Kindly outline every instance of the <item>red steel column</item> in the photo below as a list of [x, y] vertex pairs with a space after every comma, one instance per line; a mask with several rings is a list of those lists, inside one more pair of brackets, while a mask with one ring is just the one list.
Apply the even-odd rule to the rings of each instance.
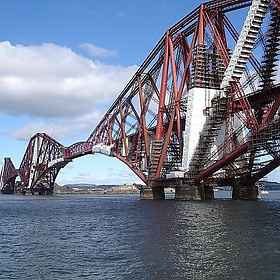
[[164, 60], [162, 72], [162, 76], [160, 94], [159, 104], [158, 113], [158, 117], [156, 131], [156, 138], [157, 142], [162, 140], [163, 126], [163, 117], [165, 110], [165, 102], [167, 83], [168, 70], [169, 50], [168, 43], [169, 33], [169, 29], [166, 33], [165, 50], [164, 56]]
[[194, 180], [194, 184], [198, 186], [202, 180], [206, 179], [207, 178], [215, 172], [225, 166], [232, 162], [237, 158], [247, 152], [248, 147], [247, 143], [245, 143], [237, 149], [230, 154], [227, 155], [222, 159], [197, 175]]

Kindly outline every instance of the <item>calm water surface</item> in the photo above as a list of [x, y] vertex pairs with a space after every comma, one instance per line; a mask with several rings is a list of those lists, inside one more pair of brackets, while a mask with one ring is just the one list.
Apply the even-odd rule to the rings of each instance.
[[216, 192], [217, 199], [210, 201], [193, 202], [168, 200], [162, 201], [140, 201], [137, 195], [112, 196], [76, 195], [56, 195], [52, 197], [8, 195], [0, 195], [0, 231], [1, 235], [0, 246], [0, 279], [116, 279], [250, 279], [280, 279], [280, 192], [271, 192], [259, 201], [233, 201], [227, 198], [226, 192]]

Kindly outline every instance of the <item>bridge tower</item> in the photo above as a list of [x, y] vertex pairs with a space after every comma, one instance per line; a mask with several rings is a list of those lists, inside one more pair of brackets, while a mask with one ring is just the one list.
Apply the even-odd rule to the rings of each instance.
[[23, 158], [19, 169], [19, 173], [22, 186], [20, 191], [24, 194], [52, 194], [53, 192], [55, 180], [61, 168], [65, 167], [71, 160], [64, 158], [64, 153], [65, 147], [61, 144], [46, 134], [44, 133], [36, 133], [30, 140]]
[[[275, 86], [275, 73], [278, 67], [275, 62], [278, 58], [279, 44], [279, 1], [257, 0], [255, 1], [213, 1], [205, 3], [180, 22], [180, 29], [183, 25], [188, 31], [180, 30], [180, 34], [174, 34], [172, 29], [167, 32], [164, 54], [159, 106], [155, 140], [151, 155], [153, 160], [152, 165], [152, 184], [154, 198], [164, 197], [160, 186], [176, 185], [176, 199], [197, 199], [214, 198], [213, 186], [225, 185], [233, 187], [233, 198], [240, 199], [256, 199], [260, 196], [255, 184], [261, 176], [272, 170], [277, 166], [278, 156], [276, 145], [279, 138], [278, 118], [276, 113], [279, 107], [278, 97], [272, 96]], [[185, 126], [183, 130], [183, 146], [182, 163], [177, 172], [170, 169], [165, 173], [166, 152], [170, 146], [172, 131], [177, 132], [179, 144], [180, 138], [179, 118], [170, 114], [169, 120], [171, 124], [166, 132], [163, 117], [167, 110], [165, 100], [169, 76], [173, 78], [169, 89], [173, 90], [174, 98], [173, 108], [177, 112], [183, 108], [182, 103], [185, 101], [186, 111], [182, 110], [180, 114], [184, 116]], [[183, 59], [185, 63], [183, 69], [173, 60], [172, 53], [176, 47], [172, 39], [186, 37], [189, 30], [193, 30], [189, 45], [185, 42], [188, 51]], [[240, 33], [238, 33], [227, 17], [226, 13], [245, 7], [250, 7]], [[185, 76], [186, 94], [184, 100], [179, 89], [178, 72], [174, 73], [176, 68], [182, 70], [186, 68], [192, 72]], [[262, 50], [264, 54], [263, 69], [253, 53], [263, 40], [265, 42]], [[250, 144], [257, 135], [265, 140], [259, 148]], [[273, 144], [268, 145], [269, 139], [265, 133], [264, 127], [271, 132], [275, 133]], [[263, 22], [268, 13], [269, 27], [263, 36]], [[263, 167], [257, 162], [270, 155], [270, 163]], [[258, 98], [264, 95], [265, 88], [269, 94], [265, 101], [259, 102]], [[234, 47], [229, 47], [229, 33], [236, 42]], [[176, 107], [176, 91], [181, 99], [181, 107]], [[268, 115], [270, 115], [270, 122], [273, 118], [276, 125], [268, 124]], [[169, 73], [168, 66], [172, 69]]]
[[13, 194], [15, 189], [15, 182], [16, 178], [18, 175], [18, 171], [14, 166], [13, 162], [12, 162], [11, 158], [4, 158], [4, 160], [1, 171], [0, 179], [0, 189], [2, 194]]
[[[274, 79], [277, 67], [279, 44], [279, 1], [259, 0], [247, 1], [231, 0], [205, 2], [169, 29], [160, 40], [100, 121], [86, 141], [73, 144], [65, 150], [66, 158], [73, 159], [77, 157], [96, 152], [101, 146], [106, 148], [106, 154], [117, 158], [127, 165], [144, 183], [140, 195], [142, 199], [164, 199], [164, 187], [174, 186], [176, 190], [175, 199], [204, 199], [213, 197], [213, 187], [218, 186], [231, 186], [234, 190], [234, 198], [255, 199], [258, 195], [255, 184], [258, 179], [278, 166], [278, 157], [276, 145], [278, 141], [278, 110], [279, 106], [278, 87]], [[247, 13], [244, 17], [244, 23], [239, 32], [230, 19], [231, 13], [240, 16], [239, 11], [246, 8]], [[274, 142], [270, 143], [268, 138], [264, 136], [267, 130], [271, 131], [274, 127]], [[260, 148], [253, 144], [258, 137], [264, 139]], [[260, 64], [262, 54], [264, 54], [263, 60]]]
[[[227, 106], [224, 111], [226, 118], [226, 133], [223, 141], [220, 143], [223, 150], [220, 157], [207, 158], [213, 165], [201, 164], [202, 157], [198, 158], [203, 142], [202, 137], [209, 137], [209, 133], [203, 132], [197, 150], [197, 167], [200, 160], [200, 171], [196, 174], [194, 182], [197, 185], [205, 184], [204, 179], [208, 180], [207, 184], [211, 184], [210, 176], [216, 173], [216, 178], [211, 179], [222, 184], [230, 184], [233, 188], [233, 198], [251, 199], [255, 199], [259, 197], [259, 192], [255, 182], [272, 170], [277, 167], [276, 142], [278, 143], [279, 135], [278, 116], [275, 114], [279, 107], [278, 97], [267, 97], [264, 102], [256, 100], [267, 93], [271, 94], [275, 85], [275, 73], [277, 69], [275, 62], [277, 59], [279, 47], [279, 8], [275, 1], [252, 1], [249, 11], [239, 36], [235, 33], [236, 40], [236, 44], [225, 71], [220, 87], [219, 99], [225, 98], [227, 101]], [[263, 57], [262, 68], [253, 53], [254, 49], [260, 44], [263, 40], [263, 47], [264, 59]], [[269, 22], [269, 27], [264, 36], [260, 35], [260, 31], [263, 24], [263, 20], [267, 14], [268, 10], [270, 15]], [[268, 147], [269, 138], [265, 131], [275, 132], [273, 144], [269, 152]], [[258, 135], [264, 142], [258, 148], [251, 144]], [[255, 82], [250, 85], [250, 95], [246, 93], [244, 89], [251, 82], [245, 80], [249, 77]], [[248, 72], [248, 61], [252, 65], [255, 72], [252, 77]], [[204, 127], [213, 133], [213, 131], [206, 120]], [[269, 164], [260, 165], [259, 161], [266, 161], [270, 156]], [[255, 87], [257, 83], [255, 77], [259, 77], [258, 91]], [[275, 124], [268, 124], [268, 114], [271, 122], [274, 119]], [[213, 114], [222, 112], [213, 108]], [[245, 124], [242, 129], [241, 131], [242, 124]], [[219, 174], [216, 172], [220, 170]]]
[[[207, 88], [211, 88], [208, 94], [211, 101], [207, 104], [205, 110], [206, 116], [204, 119], [200, 116], [193, 116], [192, 120], [195, 124], [186, 129], [186, 134], [193, 134], [192, 140], [184, 142], [188, 145], [187, 152], [192, 155], [190, 161], [188, 157], [186, 169], [188, 177], [192, 180], [204, 169], [207, 161], [213, 150], [219, 147], [223, 147], [222, 155], [219, 157], [223, 157], [232, 150], [236, 148], [234, 143], [240, 143], [244, 137], [246, 127], [243, 127], [234, 141], [232, 137], [233, 131], [242, 126], [242, 122], [234, 113], [229, 102], [232, 102], [233, 96], [232, 87], [239, 83], [249, 59], [268, 7], [269, 1], [252, 1], [251, 5], [241, 31], [237, 39], [235, 47], [232, 54], [229, 53], [225, 39], [225, 30], [219, 26], [223, 33], [221, 42], [224, 48], [224, 63], [221, 63], [221, 55], [214, 59], [211, 57], [212, 67], [217, 67], [218, 73], [213, 68], [207, 73], [205, 69], [209, 70], [209, 67], [204, 67], [207, 62], [207, 57], [203, 51], [206, 47], [202, 44], [198, 44], [198, 55], [194, 58], [197, 71], [194, 76], [196, 85], [198, 85], [207, 92]], [[251, 112], [250, 104], [246, 101], [247, 97], [242, 93], [241, 88], [236, 91], [243, 106], [247, 121], [251, 122], [249, 129], [257, 129], [257, 123], [255, 117]], [[214, 196], [212, 186], [206, 185], [203, 181], [196, 185], [203, 188], [200, 192], [200, 196], [210, 198]], [[200, 95], [196, 94], [193, 101], [195, 111], [201, 114], [203, 101]], [[219, 160], [218, 155], [211, 160]]]

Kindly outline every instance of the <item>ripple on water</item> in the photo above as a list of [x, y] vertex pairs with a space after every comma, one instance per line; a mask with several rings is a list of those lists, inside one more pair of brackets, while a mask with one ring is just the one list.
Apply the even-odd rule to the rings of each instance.
[[280, 199], [274, 198], [255, 202], [223, 200], [197, 202], [175, 201], [140, 201], [137, 196], [98, 196], [77, 195], [73, 196], [57, 196], [50, 198], [32, 197], [0, 196], [0, 225], [1, 241], [0, 245], [1, 279], [148, 279], [275, 279], [280, 278], [278, 270], [279, 265], [280, 239], [279, 229], [280, 215]]

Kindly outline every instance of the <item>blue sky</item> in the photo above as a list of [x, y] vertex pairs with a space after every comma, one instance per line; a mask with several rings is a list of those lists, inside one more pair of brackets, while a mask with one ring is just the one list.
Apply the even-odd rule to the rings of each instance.
[[[1, 2], [0, 17], [0, 92], [0, 137], [1, 141], [0, 158], [11, 157], [17, 169], [20, 164], [30, 137], [39, 132], [45, 132], [66, 146], [86, 140], [101, 118], [167, 29], [173, 25], [204, 1], [144, 0], [104, 0], [100, 1], [84, 0], [10, 0]], [[78, 183], [117, 184], [139, 182], [138, 178], [122, 163], [115, 159], [100, 155], [93, 155], [76, 159], [62, 170], [57, 179], [58, 184]]]

